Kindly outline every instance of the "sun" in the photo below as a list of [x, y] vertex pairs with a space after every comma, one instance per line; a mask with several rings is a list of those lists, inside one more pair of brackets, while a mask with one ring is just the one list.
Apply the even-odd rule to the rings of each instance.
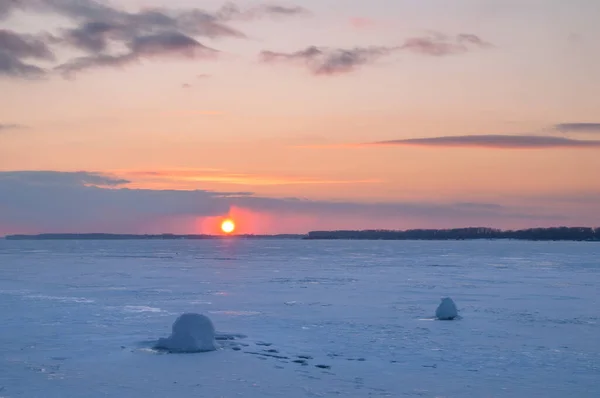
[[235, 229], [235, 223], [230, 219], [225, 219], [221, 224], [221, 229], [224, 233], [228, 234], [232, 233]]

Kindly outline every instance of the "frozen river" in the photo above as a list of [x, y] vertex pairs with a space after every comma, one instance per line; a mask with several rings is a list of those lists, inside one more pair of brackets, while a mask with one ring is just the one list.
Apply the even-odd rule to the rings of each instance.
[[[332, 396], [349, 397], [599, 397], [600, 389], [600, 243], [489, 241], [438, 242], [382, 241], [223, 240], [216, 241], [0, 241], [0, 397], [322, 397]], [[173, 320], [184, 311], [208, 314], [218, 331], [245, 335], [213, 352], [198, 354], [160, 354], [147, 348], [150, 340], [168, 336]], [[453, 297], [463, 319], [452, 321], [431, 320], [443, 296]]]

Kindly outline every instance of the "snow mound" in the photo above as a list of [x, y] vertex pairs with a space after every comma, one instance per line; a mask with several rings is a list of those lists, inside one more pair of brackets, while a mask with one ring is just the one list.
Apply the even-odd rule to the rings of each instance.
[[441, 299], [441, 302], [437, 308], [436, 313], [436, 318], [440, 320], [451, 320], [455, 319], [458, 315], [458, 311], [456, 306], [454, 302], [451, 298], [447, 297]]
[[167, 338], [160, 338], [154, 348], [164, 350], [173, 353], [190, 353], [214, 351], [218, 348], [215, 338], [215, 329], [213, 323], [207, 316], [194, 313], [184, 313], [177, 318], [172, 327], [172, 334]]

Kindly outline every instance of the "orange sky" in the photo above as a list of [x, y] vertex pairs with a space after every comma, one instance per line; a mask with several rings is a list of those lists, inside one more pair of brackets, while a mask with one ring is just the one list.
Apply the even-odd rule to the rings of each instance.
[[[227, 202], [223, 214], [207, 216], [193, 212], [170, 219], [154, 209], [143, 224], [133, 220], [130, 229], [204, 231], [211, 218], [238, 211], [240, 233], [299, 232], [315, 228], [411, 227], [462, 224], [467, 220], [482, 225], [600, 224], [595, 198], [600, 198], [600, 118], [600, 82], [597, 20], [600, 4], [582, 0], [563, 2], [457, 1], [451, 7], [443, 2], [347, 1], [342, 11], [333, 0], [301, 2], [301, 8], [285, 3], [285, 12], [256, 3], [240, 3], [236, 14], [224, 14], [221, 1], [203, 1], [204, 11], [214, 16], [215, 26], [203, 21], [185, 25], [192, 17], [190, 2], [157, 0], [112, 2], [83, 0], [87, 8], [70, 8], [71, 0], [62, 8], [0, 9], [0, 91], [8, 95], [0, 95], [0, 171], [44, 171], [105, 173], [128, 181], [110, 189], [246, 192], [265, 199], [302, 198], [326, 207], [342, 202], [366, 206], [346, 213], [327, 212], [321, 206], [303, 210], [286, 203], [280, 210]], [[12, 196], [0, 202], [0, 231], [53, 229], [55, 224], [10, 216], [2, 217], [2, 212], [27, 213]], [[438, 204], [450, 206], [448, 219], [422, 212], [384, 216], [381, 204]], [[493, 204], [518, 217], [472, 213], [451, 218], [452, 206], [461, 203]], [[149, 11], [170, 17], [169, 24], [157, 25], [147, 17]], [[89, 223], [85, 228], [128, 229], [123, 225]], [[88, 30], [91, 23], [109, 23], [101, 34]], [[200, 44], [220, 51], [208, 57], [200, 52]], [[361, 145], [391, 141], [384, 146]], [[58, 71], [73, 70], [67, 78]]]

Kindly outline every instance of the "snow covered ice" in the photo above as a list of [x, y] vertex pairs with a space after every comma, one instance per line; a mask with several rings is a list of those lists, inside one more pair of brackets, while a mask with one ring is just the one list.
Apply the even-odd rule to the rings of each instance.
[[449, 297], [441, 298], [441, 302], [436, 310], [436, 318], [440, 320], [451, 320], [455, 319], [458, 315], [458, 311], [456, 306], [453, 300]]
[[184, 313], [177, 318], [172, 327], [172, 334], [167, 338], [160, 338], [154, 347], [158, 349], [166, 350], [173, 353], [186, 353], [207, 352], [217, 350], [217, 344], [215, 340], [215, 329], [213, 323], [207, 316], [193, 313]]
[[[600, 244], [579, 242], [466, 241], [452, 242], [252, 240], [187, 241], [0, 241], [0, 398], [126, 397], [131, 398], [198, 397], [303, 397], [587, 398], [600, 397], [600, 322], [598, 288], [600, 281]], [[213, 322], [219, 350], [187, 355], [174, 355], [153, 349], [158, 337], [168, 339], [175, 319], [187, 312], [206, 315]], [[432, 321], [440, 297], [453, 297], [459, 306], [461, 321]]]

